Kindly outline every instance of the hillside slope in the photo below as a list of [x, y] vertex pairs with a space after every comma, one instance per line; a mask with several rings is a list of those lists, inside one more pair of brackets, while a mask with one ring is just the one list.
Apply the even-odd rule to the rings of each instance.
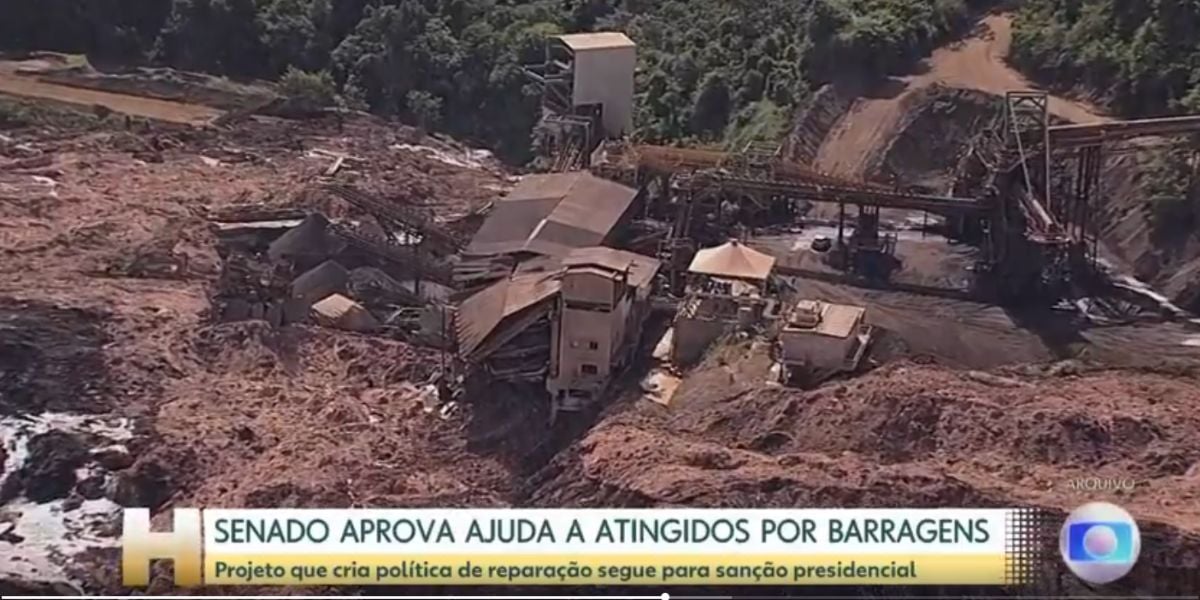
[[[1123, 593], [1175, 593], [1200, 589], [1192, 574], [1200, 565], [1200, 487], [1200, 450], [1190, 441], [1200, 425], [1192, 409], [1197, 379], [1128, 370], [1077, 371], [1065, 365], [986, 375], [906, 362], [889, 365], [862, 377], [807, 391], [764, 386], [765, 348], [738, 348], [725, 353], [726, 365], [714, 362], [690, 374], [667, 408], [633, 397], [616, 406], [581, 442], [540, 473], [529, 494], [536, 506], [701, 506], [705, 507], [986, 506], [1034, 505], [1062, 514], [1092, 497], [1071, 485], [1079, 477], [1117, 477], [1137, 482], [1121, 501], [1143, 525], [1143, 556], [1132, 576], [1114, 588]], [[1042, 593], [1062, 592], [1051, 579]]]
[[[887, 83], [869, 90], [852, 105], [825, 139], [816, 155], [816, 166], [827, 172], [850, 176], [871, 176], [863, 171], [877, 152], [898, 133], [898, 127], [912, 96], [933, 85], [974, 90], [1002, 96], [1006, 91], [1030, 89], [1035, 86], [1006, 62], [1012, 40], [1012, 14], [991, 14], [981, 19], [971, 34], [964, 39], [936, 49], [931, 56], [919, 65], [916, 74], [891, 79]], [[1059, 118], [1078, 123], [1098, 122], [1107, 119], [1100, 108], [1061, 96], [1052, 96], [1050, 104], [1050, 111]]]

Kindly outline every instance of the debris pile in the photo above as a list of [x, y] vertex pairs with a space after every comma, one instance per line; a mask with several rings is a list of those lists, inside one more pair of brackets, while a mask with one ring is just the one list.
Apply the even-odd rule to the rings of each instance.
[[[409, 130], [365, 116], [293, 121], [246, 117], [224, 128], [193, 129], [135, 122], [49, 121], [0, 133], [0, 211], [9, 225], [0, 232], [0, 430], [1, 562], [11, 567], [0, 580], [5, 589], [38, 589], [37, 581], [95, 592], [121, 593], [116, 527], [123, 506], [435, 506], [508, 505], [512, 476], [500, 459], [475, 454], [466, 449], [471, 408], [439, 409], [442, 353], [402, 340], [445, 329], [446, 309], [435, 304], [448, 293], [415, 268], [411, 239], [395, 235], [394, 224], [321, 189], [331, 179], [386, 203], [405, 202], [438, 219], [461, 218], [484, 206], [510, 182], [495, 162], [480, 156], [470, 168], [447, 164], [440, 155], [391, 147], [405, 143], [450, 147], [442, 141], [423, 142]], [[320, 233], [288, 249], [285, 239]], [[335, 327], [363, 328], [374, 334], [341, 331]], [[324, 309], [336, 299], [341, 316]]]
[[[1196, 564], [1200, 452], [1194, 442], [1196, 371], [1096, 370], [1081, 362], [997, 370], [996, 365], [1050, 358], [1046, 345], [1069, 347], [1075, 338], [1043, 341], [999, 309], [883, 290], [860, 292], [806, 281], [797, 294], [867, 306], [896, 339], [884, 338], [890, 354], [920, 354], [923, 362], [893, 362], [861, 378], [838, 380], [807, 392], [765, 384], [773, 362], [765, 346], [730, 336], [692, 373], [655, 371], [593, 423], [589, 415], [550, 430], [549, 403], [530, 401], [544, 392], [545, 329], [517, 342], [496, 366], [540, 382], [463, 381], [480, 404], [444, 402], [454, 272], [468, 285], [513, 269], [502, 261], [456, 262], [457, 250], [512, 179], [487, 155], [361, 114], [292, 122], [242, 113], [201, 130], [142, 124], [45, 125], [5, 132], [0, 140], [0, 252], [0, 405], [1, 459], [0, 564], [13, 565], [22, 587], [30, 580], [75, 581], [87, 591], [119, 593], [113, 512], [120, 506], [304, 507], [629, 506], [985, 506], [1033, 504], [1061, 511], [1088, 498], [1068, 486], [1077, 476], [1134, 477], [1137, 483], [1122, 502], [1146, 522], [1148, 561], [1169, 585]], [[1144, 329], [1132, 345], [1121, 328], [1084, 330], [1090, 348], [1160, 358], [1157, 330]], [[645, 223], [630, 238], [651, 249], [662, 224]], [[886, 156], [898, 169], [936, 169], [941, 163], [905, 164], [899, 143]], [[48, 568], [8, 558], [54, 556]], [[527, 468], [550, 463], [531, 478]]]
[[527, 501], [538, 507], [643, 507], [684, 505], [706, 507], [1039, 506], [1061, 515], [1096, 496], [1077, 482], [1086, 477], [1134, 482], [1119, 494], [1119, 503], [1134, 513], [1156, 549], [1150, 566], [1126, 583], [1160, 590], [1164, 580], [1187, 586], [1199, 558], [1200, 538], [1194, 534], [1200, 515], [1196, 479], [1200, 474], [1200, 448], [1192, 441], [1200, 423], [1194, 411], [1196, 379], [1131, 370], [1048, 367], [1016, 369], [984, 377], [939, 366], [900, 362], [848, 381], [806, 391], [762, 385], [762, 358], [752, 351], [740, 359], [707, 366], [687, 377], [667, 410], [632, 393], [578, 443], [558, 457], [529, 482]]
[[[1196, 496], [1185, 482], [1200, 469], [1200, 450], [1190, 440], [1200, 421], [1189, 408], [1195, 392], [1195, 381], [1134, 370], [1065, 369], [1060, 362], [1039, 371], [1015, 370], [1005, 374], [981, 374], [907, 362], [892, 363], [859, 378], [807, 391], [762, 384], [762, 357], [754, 350], [724, 365], [711, 364], [689, 375], [674, 398], [670, 418], [645, 402], [629, 410], [617, 411], [598, 426], [572, 457], [564, 457], [558, 468], [584, 469], [564, 473], [541, 494], [568, 483], [575, 489], [585, 481], [609, 490], [626, 486], [624, 481], [609, 479], [605, 473], [644, 473], [655, 463], [675, 463], [681, 458], [653, 459], [632, 448], [630, 439], [672, 439], [684, 447], [701, 441], [759, 455], [729, 464], [799, 460], [829, 464], [848, 461], [918, 468], [1024, 501], [1068, 505], [1077, 500], [1066, 486], [1074, 477], [1133, 477], [1144, 483], [1127, 501], [1147, 512], [1185, 521], [1199, 517], [1184, 506]], [[618, 456], [628, 467], [614, 467], [615, 456], [599, 457], [613, 443], [624, 448]], [[652, 490], [640, 490], [652, 502], [667, 501]], [[646, 481], [661, 481], [661, 494], [673, 486], [662, 478], [648, 477]], [[731, 386], [712, 385], [719, 377], [734, 381]], [[957, 501], [948, 498], [940, 504], [954, 505]], [[655, 455], [671, 454], [662, 448]]]
[[330, 185], [305, 190], [304, 197], [310, 204], [322, 192], [343, 200], [349, 205], [329, 212], [348, 214], [335, 222], [320, 211], [277, 211], [265, 206], [240, 205], [209, 216], [220, 232], [227, 259], [220, 292], [214, 301], [222, 320], [265, 319], [275, 326], [311, 321], [326, 326], [361, 332], [375, 332], [395, 324], [401, 332], [420, 335], [440, 345], [448, 344], [445, 333], [423, 326], [448, 301], [452, 282], [446, 257], [453, 256], [462, 242], [458, 234], [443, 228], [422, 209], [383, 199], [348, 186]]
[[251, 319], [265, 319], [277, 326], [293, 322], [301, 322], [306, 318], [305, 310], [286, 311], [290, 321], [284, 321], [285, 308], [290, 292], [290, 269], [286, 265], [262, 263], [243, 253], [235, 252], [226, 257], [213, 301], [214, 314], [222, 321], [227, 322]]

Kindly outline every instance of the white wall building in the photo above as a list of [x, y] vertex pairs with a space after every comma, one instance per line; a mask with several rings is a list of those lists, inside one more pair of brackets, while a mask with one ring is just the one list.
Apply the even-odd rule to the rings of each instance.
[[619, 138], [633, 132], [633, 116], [634, 76], [636, 65], [636, 44], [621, 32], [600, 32], [562, 35], [556, 38], [573, 53], [573, 102], [576, 107], [599, 103], [602, 107], [603, 138]]
[[786, 368], [807, 370], [814, 373], [839, 372], [856, 368], [870, 340], [870, 328], [865, 321], [866, 309], [862, 307], [836, 304], [811, 300], [801, 300], [796, 306], [779, 336], [780, 358]]
[[577, 249], [563, 259], [560, 318], [555, 330], [551, 372], [546, 385], [558, 408], [575, 411], [596, 398], [606, 387], [615, 373], [623, 368], [633, 353], [640, 338], [641, 328], [649, 311], [649, 295], [660, 264], [656, 259], [610, 248], [597, 247]]

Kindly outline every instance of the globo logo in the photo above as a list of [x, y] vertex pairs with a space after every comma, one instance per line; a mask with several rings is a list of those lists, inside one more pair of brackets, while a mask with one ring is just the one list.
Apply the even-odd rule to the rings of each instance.
[[1070, 513], [1060, 533], [1060, 551], [1064, 561], [1070, 570], [1083, 581], [1094, 584], [1110, 583], [1123, 577], [1131, 571], [1140, 553], [1140, 534], [1137, 524], [1125, 510], [1113, 504], [1102, 502], [1093, 502], [1079, 507]]

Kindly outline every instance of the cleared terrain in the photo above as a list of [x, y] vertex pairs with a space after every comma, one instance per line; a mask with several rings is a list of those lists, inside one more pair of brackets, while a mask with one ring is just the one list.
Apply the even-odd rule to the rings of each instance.
[[[0, 94], [40, 99], [88, 108], [99, 106], [117, 113], [172, 123], [191, 125], [202, 125], [221, 115], [224, 111], [204, 105], [185, 103], [133, 95], [115, 93], [48, 82], [39, 80], [36, 70], [54, 67], [44, 59], [28, 61], [0, 61]], [[27, 74], [22, 70], [31, 70]]]
[[[1031, 89], [1036, 86], [1005, 62], [1012, 39], [1012, 16], [1007, 14], [994, 14], [983, 18], [972, 33], [963, 39], [935, 50], [930, 57], [918, 65], [916, 74], [892, 78], [885, 83], [867, 91], [840, 120], [819, 148], [815, 166], [826, 172], [840, 175], [861, 177], [874, 152], [880, 151], [889, 139], [894, 136], [906, 111], [905, 102], [914, 94], [932, 85], [938, 84], [950, 87], [972, 89], [1002, 96], [1006, 91]], [[1099, 109], [1081, 102], [1053, 95], [1050, 102], [1051, 113], [1064, 119], [1078, 123], [1098, 122], [1107, 119]]]

